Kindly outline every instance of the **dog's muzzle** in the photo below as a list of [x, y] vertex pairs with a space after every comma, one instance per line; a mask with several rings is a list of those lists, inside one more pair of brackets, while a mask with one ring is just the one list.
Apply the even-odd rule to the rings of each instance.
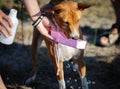
[[79, 32], [78, 32], [74, 30], [71, 34], [71, 38], [76, 40], [80, 38]]

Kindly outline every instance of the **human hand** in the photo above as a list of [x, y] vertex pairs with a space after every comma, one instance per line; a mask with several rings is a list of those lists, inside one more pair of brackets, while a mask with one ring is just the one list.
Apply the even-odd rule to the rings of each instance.
[[[11, 19], [1, 10], [0, 11], [0, 31], [5, 37], [9, 37], [7, 36], [12, 35], [11, 27], [13, 26]], [[6, 31], [4, 29], [5, 27]]]
[[36, 27], [41, 34], [46, 37], [52, 40], [53, 40], [53, 38], [49, 33], [50, 30], [54, 28], [53, 24], [51, 23], [47, 17], [44, 17], [41, 22], [36, 26], [38, 27]]

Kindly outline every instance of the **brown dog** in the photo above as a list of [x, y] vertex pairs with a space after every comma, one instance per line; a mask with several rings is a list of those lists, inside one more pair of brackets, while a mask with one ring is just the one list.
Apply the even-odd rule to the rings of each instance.
[[[63, 66], [63, 62], [68, 60], [73, 59], [74, 62], [78, 65], [78, 69], [81, 79], [82, 85], [82, 89], [88, 89], [88, 86], [87, 81], [85, 75], [86, 77], [86, 67], [83, 58], [84, 50], [76, 49], [65, 45], [59, 44], [55, 44], [55, 43], [50, 41], [44, 37], [43, 37], [39, 34], [38, 30], [34, 30], [32, 46], [32, 55], [34, 63], [34, 65], [32, 71], [33, 76], [26, 81], [26, 83], [27, 83], [34, 80], [37, 72], [39, 63], [38, 58], [38, 43], [41, 43], [43, 38], [46, 44], [49, 51], [50, 56], [53, 62], [54, 62], [54, 66], [57, 74], [57, 77], [59, 85], [59, 89], [66, 89], [64, 78]], [[56, 2], [52, 1], [42, 9], [43, 13], [45, 10], [49, 11], [49, 10], [53, 13], [46, 13], [46, 16], [50, 19], [53, 24], [57, 24], [57, 28], [58, 26], [62, 32], [63, 31], [68, 38], [79, 39], [83, 39], [81, 31], [79, 25], [80, 25], [80, 21], [82, 14], [83, 10], [86, 8], [90, 7], [91, 6], [86, 4], [80, 3], [79, 3], [71, 1], [56, 0], [54, 0], [58, 2]], [[57, 46], [57, 50], [55, 52], [55, 46]], [[56, 53], [57, 51], [57, 55]]]

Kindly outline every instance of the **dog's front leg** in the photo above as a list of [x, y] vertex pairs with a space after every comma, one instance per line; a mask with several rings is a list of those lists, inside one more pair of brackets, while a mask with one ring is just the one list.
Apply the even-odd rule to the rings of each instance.
[[88, 86], [88, 84], [86, 76], [86, 66], [84, 65], [78, 64], [79, 76], [80, 74], [81, 81], [82, 89], [89, 89]]
[[[56, 48], [53, 48], [56, 46], [51, 43], [48, 43], [48, 41], [46, 41], [47, 46], [49, 50], [50, 56], [53, 62], [55, 70], [57, 77], [57, 78], [59, 85], [59, 89], [66, 89], [66, 87], [64, 77], [63, 64], [62, 58], [61, 58], [59, 54], [57, 54], [58, 50], [56, 52]], [[49, 45], [48, 46], [48, 44], [49, 44]], [[60, 48], [60, 47], [59, 46], [59, 48]]]
[[86, 77], [86, 68], [83, 58], [83, 52], [80, 57], [80, 60], [79, 58], [77, 62], [78, 64], [78, 68], [79, 74], [81, 78], [81, 84], [82, 82], [81, 86], [82, 84], [82, 89], [90, 89], [88, 87], [88, 83]]
[[56, 64], [60, 66], [57, 66], [56, 70], [57, 72], [57, 77], [59, 85], [59, 89], [66, 89], [66, 87], [64, 77], [63, 64], [63, 62], [61, 61], [57, 62], [60, 64]]
[[38, 50], [41, 44], [43, 39], [39, 37], [40, 35], [38, 31], [39, 30], [34, 29], [32, 42], [31, 49], [32, 56], [33, 62], [33, 69], [32, 67], [31, 75], [25, 82], [26, 85], [29, 85], [34, 82], [35, 78], [36, 78], [36, 74], [39, 66], [38, 54]]

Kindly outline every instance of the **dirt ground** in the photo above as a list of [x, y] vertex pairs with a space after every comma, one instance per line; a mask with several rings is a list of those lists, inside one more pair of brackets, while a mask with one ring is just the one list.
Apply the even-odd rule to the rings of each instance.
[[[35, 80], [32, 84], [28, 86], [24, 84], [24, 81], [29, 77], [32, 66], [32, 62], [31, 53], [30, 47], [32, 39], [32, 34], [33, 28], [32, 30], [31, 22], [24, 22], [23, 24], [23, 28], [22, 30], [21, 23], [20, 21], [16, 36], [15, 41], [12, 45], [8, 46], [1, 44], [0, 45], [0, 72], [2, 75], [4, 81], [8, 89], [58, 89], [58, 85], [55, 72], [54, 73], [54, 68], [51, 61], [50, 60], [48, 52], [44, 42], [43, 43], [40, 49], [39, 53], [39, 57], [40, 63], [39, 68], [36, 79]], [[108, 47], [100, 47], [95, 45], [96, 36], [97, 36], [102, 32], [109, 29], [111, 26], [115, 21], [114, 16], [112, 18], [110, 17], [105, 17], [107, 16], [100, 17], [96, 15], [91, 15], [92, 10], [95, 10], [95, 7], [94, 7], [87, 11], [86, 11], [81, 22], [81, 28], [83, 32], [84, 40], [88, 41], [85, 51], [84, 55], [84, 59], [86, 63], [87, 69], [87, 76], [89, 87], [89, 89], [120, 89], [120, 44], [115, 45]], [[72, 69], [72, 63], [70, 62], [65, 62], [64, 65], [65, 77], [67, 88], [68, 89], [81, 89], [81, 83], [78, 74], [79, 73]]]
[[[32, 60], [30, 52], [30, 47], [31, 39], [29, 43], [29, 40], [28, 42], [23, 40], [21, 43], [21, 41], [17, 42], [17, 41], [13, 44], [9, 46], [8, 46], [1, 44], [0, 45], [0, 68], [2, 76], [8, 89], [58, 89], [58, 84], [56, 78], [56, 74], [55, 74], [53, 66], [48, 55], [49, 55], [46, 47], [44, 43], [44, 41], [41, 48], [40, 49], [39, 54], [40, 64], [36, 79], [34, 83], [29, 86], [25, 86], [24, 82], [28, 77], [30, 74], [30, 73], [32, 66]], [[120, 45], [114, 45], [110, 47], [99, 47], [94, 45], [94, 30], [96, 29], [92, 29], [89, 27], [82, 27], [83, 33], [84, 33], [84, 37], [88, 42], [87, 46], [85, 50], [85, 54], [84, 58], [86, 63], [87, 69], [87, 74], [88, 82], [90, 89], [119, 89], [120, 85]], [[66, 62], [64, 63], [65, 67], [65, 78], [67, 85], [67, 89], [81, 89], [80, 82], [80, 80], [77, 72], [72, 69], [72, 65], [71, 62]], [[27, 35], [23, 37], [27, 37]], [[83, 32], [88, 32], [86, 33]]]

